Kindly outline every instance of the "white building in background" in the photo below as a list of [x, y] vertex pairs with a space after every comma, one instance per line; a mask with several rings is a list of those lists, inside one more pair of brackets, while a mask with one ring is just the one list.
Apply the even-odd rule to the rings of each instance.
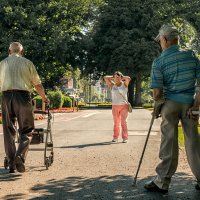
[[74, 80], [72, 77], [71, 79], [61, 78], [60, 81], [62, 85], [62, 90], [66, 96], [67, 95], [74, 97], [78, 95], [77, 94], [78, 90], [75, 88], [74, 87]]
[[101, 80], [96, 81], [92, 81], [91, 84], [88, 89], [83, 92], [82, 92], [79, 97], [77, 96], [81, 92], [77, 89], [76, 88], [76, 84], [74, 79], [73, 78], [71, 79], [61, 78], [60, 81], [62, 88], [61, 88], [64, 94], [74, 97], [76, 97], [84, 99], [86, 100], [84, 101], [92, 101], [96, 100], [97, 101], [101, 101], [106, 102], [104, 101], [110, 102], [111, 100], [111, 93], [110, 88], [106, 85], [101, 83]]
[[73, 79], [69, 79], [67, 82], [67, 88], [73, 88], [74, 84], [74, 80]]
[[112, 101], [111, 90], [109, 87], [110, 86], [105, 85], [104, 91], [105, 93], [105, 99], [107, 102], [111, 102]]
[[103, 84], [102, 86], [101, 81], [100, 79], [99, 81], [97, 81], [95, 85], [96, 89], [96, 92], [97, 90], [99, 96], [103, 96], [103, 101], [107, 101], [110, 102], [111, 100], [111, 93], [110, 88], [106, 85]]

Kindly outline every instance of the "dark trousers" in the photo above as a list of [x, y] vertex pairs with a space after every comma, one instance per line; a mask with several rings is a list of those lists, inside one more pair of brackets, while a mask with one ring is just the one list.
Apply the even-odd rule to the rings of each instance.
[[[2, 120], [3, 124], [4, 142], [5, 152], [9, 162], [9, 167], [11, 168], [15, 168], [14, 164], [14, 160], [16, 155], [20, 155], [24, 160], [25, 161], [26, 156], [28, 152], [29, 145], [32, 138], [32, 132], [34, 128], [34, 122], [33, 109], [31, 97], [29, 92], [25, 91], [13, 90], [8, 90], [10, 91], [6, 91], [2, 92]], [[16, 120], [18, 124], [19, 138], [19, 142], [18, 149], [16, 149], [15, 140], [17, 128], [16, 130]]]

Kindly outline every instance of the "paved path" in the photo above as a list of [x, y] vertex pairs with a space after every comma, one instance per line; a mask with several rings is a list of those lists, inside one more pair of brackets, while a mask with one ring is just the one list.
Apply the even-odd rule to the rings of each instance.
[[[3, 138], [0, 134], [0, 163], [2, 163], [0, 170], [0, 199], [14, 200], [19, 199], [55, 199], [60, 200], [64, 199], [71, 200], [80, 200], [84, 199], [97, 200], [127, 199], [146, 200], [157, 200], [164, 199], [173, 200], [177, 199], [182, 200], [190, 199], [195, 200], [200, 199], [200, 193], [194, 189], [194, 180], [191, 174], [184, 155], [184, 150], [180, 150], [180, 160], [178, 170], [174, 177], [169, 191], [169, 195], [163, 195], [146, 192], [143, 187], [145, 182], [151, 179], [155, 174], [155, 168], [159, 161], [158, 156], [160, 141], [159, 127], [160, 121], [156, 120], [153, 126], [139, 175], [136, 187], [132, 187], [132, 183], [148, 130], [151, 116], [149, 111], [141, 109], [135, 109], [129, 116], [128, 120], [129, 134], [129, 140], [128, 144], [122, 144], [120, 138], [119, 143], [115, 144], [111, 143], [113, 123], [112, 119], [111, 110], [91, 110], [81, 111], [77, 113], [71, 113], [55, 115], [53, 125], [53, 131], [55, 158], [53, 165], [46, 171], [43, 162], [43, 153], [30, 151], [27, 158], [26, 167], [26, 172], [23, 174], [18, 173], [10, 174], [2, 167], [4, 154], [3, 147]], [[45, 120], [35, 122], [38, 126], [45, 127]]]

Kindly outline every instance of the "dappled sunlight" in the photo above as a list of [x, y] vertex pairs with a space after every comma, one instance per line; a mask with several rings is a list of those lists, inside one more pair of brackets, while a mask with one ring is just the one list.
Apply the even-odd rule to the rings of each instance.
[[[94, 177], [86, 177], [74, 176], [65, 178], [60, 180], [52, 179], [43, 184], [37, 184], [30, 189], [31, 194], [38, 193], [37, 197], [28, 198], [33, 200], [36, 199], [60, 199], [58, 200], [67, 199], [117, 199], [135, 199], [139, 200], [146, 199], [153, 199], [157, 200], [164, 199], [172, 200], [179, 199], [188, 199], [197, 200], [199, 197], [199, 192], [194, 190], [194, 182], [191, 176], [185, 173], [177, 173], [174, 177], [171, 184], [168, 195], [164, 195], [156, 193], [148, 192], [143, 188], [145, 182], [151, 180], [153, 177], [149, 177], [142, 179], [138, 179], [136, 186], [132, 186], [133, 177], [125, 175], [107, 176], [108, 175], [92, 178]], [[4, 199], [20, 199], [19, 197], [23, 198], [23, 194], [19, 194], [5, 196]], [[25, 196], [24, 199], [28, 199]]]
[[0, 180], [1, 184], [3, 182], [9, 182], [13, 181], [11, 182], [18, 180], [18, 179], [22, 179], [22, 174], [8, 173], [9, 171], [9, 169], [4, 170], [6, 169], [3, 168], [0, 168]]
[[195, 27], [186, 19], [182, 17], [178, 16], [178, 17], [172, 19], [172, 23], [177, 27], [180, 33], [180, 39], [179, 41], [181, 46], [184, 47], [188, 48], [192, 48], [193, 43], [194, 43], [198, 33]]

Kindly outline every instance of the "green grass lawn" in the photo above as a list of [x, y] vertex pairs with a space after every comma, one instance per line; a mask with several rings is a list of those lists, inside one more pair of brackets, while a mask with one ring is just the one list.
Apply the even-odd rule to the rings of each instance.
[[[178, 139], [180, 146], [184, 146], [184, 137], [182, 129], [182, 127], [178, 127]], [[147, 108], [144, 108], [150, 111], [153, 111], [153, 108], [151, 107]], [[198, 127], [198, 131], [200, 135], [200, 127]]]
[[184, 137], [182, 127], [178, 127], [178, 140], [180, 145], [183, 146], [184, 144]]
[[[179, 127], [178, 130], [178, 139], [180, 146], [184, 146], [184, 137], [182, 129], [182, 127]], [[200, 127], [198, 127], [198, 131], [200, 134]]]

